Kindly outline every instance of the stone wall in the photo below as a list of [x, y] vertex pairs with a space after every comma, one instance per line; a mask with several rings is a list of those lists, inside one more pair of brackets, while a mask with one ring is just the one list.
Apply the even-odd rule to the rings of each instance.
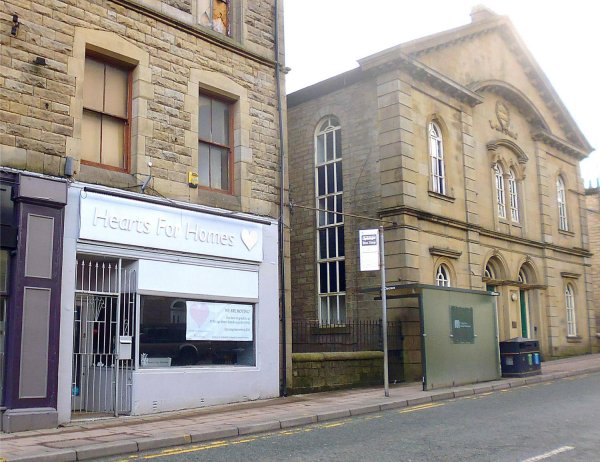
[[590, 249], [593, 254], [591, 260], [591, 268], [590, 268], [592, 292], [592, 303], [595, 309], [596, 323], [596, 329], [600, 334], [600, 187], [590, 188], [586, 190], [586, 203]]
[[[315, 175], [314, 136], [318, 122], [329, 116], [337, 117], [341, 123], [344, 212], [373, 218], [378, 207], [381, 187], [378, 181], [373, 181], [379, 174], [376, 121], [371, 115], [376, 103], [375, 87], [367, 82], [352, 86], [344, 92], [337, 92], [303, 106], [289, 109], [289, 151], [290, 197], [301, 206], [315, 207]], [[292, 310], [295, 319], [313, 319], [317, 318], [316, 251], [315, 232], [316, 216], [314, 210], [296, 207], [291, 218], [292, 250]], [[377, 272], [360, 272], [355, 264], [358, 260], [358, 250], [356, 246], [359, 229], [379, 227], [378, 221], [346, 216], [344, 220], [347, 295], [346, 300], [347, 317], [365, 319], [378, 317], [380, 313], [380, 302], [374, 302], [372, 295], [361, 294], [357, 288], [373, 287], [379, 283]]]
[[292, 394], [307, 393], [364, 386], [373, 386], [383, 384], [383, 352], [375, 351], [368, 351], [364, 352], [332, 353], [292, 353], [293, 375]]
[[[86, 0], [30, 2], [8, 0], [2, 3], [4, 12], [19, 15], [20, 24], [16, 37], [10, 34], [11, 23], [2, 20], [0, 35], [0, 151], [2, 165], [62, 177], [67, 155], [75, 160], [75, 179], [139, 191], [139, 186], [149, 173], [154, 177], [148, 186], [155, 194], [190, 202], [277, 217], [279, 188], [279, 139], [273, 45], [274, 10], [272, 0], [253, 1], [246, 17], [247, 23], [235, 41], [198, 25], [179, 10], [157, 0], [146, 2], [144, 7], [135, 1]], [[131, 167], [124, 173], [81, 164], [82, 86], [85, 52], [91, 48], [98, 53], [133, 65], [131, 143]], [[190, 188], [188, 184], [188, 172], [197, 171], [198, 141], [197, 128], [199, 87], [231, 99], [234, 103], [234, 191], [232, 195]], [[36, 57], [46, 58], [46, 66], [33, 64]], [[177, 1], [176, 5], [186, 5], [191, 2]]]

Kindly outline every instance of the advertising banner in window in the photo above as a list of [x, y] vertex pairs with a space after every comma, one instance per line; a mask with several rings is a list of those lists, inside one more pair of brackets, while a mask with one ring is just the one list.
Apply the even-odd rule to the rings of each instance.
[[375, 271], [380, 269], [379, 252], [379, 230], [377, 229], [359, 230], [359, 241], [360, 263], [360, 271]]
[[187, 317], [186, 340], [236, 341], [253, 341], [253, 309], [252, 305], [201, 302], [195, 301], [186, 301]]

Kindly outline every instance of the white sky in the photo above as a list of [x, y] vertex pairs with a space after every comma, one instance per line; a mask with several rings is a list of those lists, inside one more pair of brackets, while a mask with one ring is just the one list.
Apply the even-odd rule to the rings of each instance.
[[[377, 2], [361, 0], [284, 0], [286, 65], [293, 70], [286, 77], [287, 93], [292, 92], [356, 67], [357, 60], [392, 46], [469, 23], [471, 7], [479, 4], [479, 0], [381, 0]], [[600, 178], [600, 19], [600, 0], [484, 0], [484, 4], [498, 14], [508, 15], [527, 46], [543, 70], [589, 142], [596, 150], [580, 166], [585, 182]]]

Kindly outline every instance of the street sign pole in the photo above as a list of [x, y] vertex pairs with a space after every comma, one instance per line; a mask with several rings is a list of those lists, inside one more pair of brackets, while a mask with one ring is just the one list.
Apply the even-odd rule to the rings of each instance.
[[384, 381], [385, 397], [389, 397], [389, 386], [388, 363], [388, 345], [387, 322], [387, 309], [385, 265], [384, 242], [384, 234], [383, 225], [381, 225], [379, 229], [380, 241], [380, 259], [381, 281], [382, 316], [382, 333], [383, 339], [384, 361]]

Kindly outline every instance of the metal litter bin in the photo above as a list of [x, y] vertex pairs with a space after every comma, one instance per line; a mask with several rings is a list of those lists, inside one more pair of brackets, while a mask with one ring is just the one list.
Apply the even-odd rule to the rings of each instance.
[[503, 377], [527, 377], [541, 374], [541, 365], [539, 349], [539, 341], [521, 337], [517, 337], [506, 341], [500, 342], [501, 369]]

